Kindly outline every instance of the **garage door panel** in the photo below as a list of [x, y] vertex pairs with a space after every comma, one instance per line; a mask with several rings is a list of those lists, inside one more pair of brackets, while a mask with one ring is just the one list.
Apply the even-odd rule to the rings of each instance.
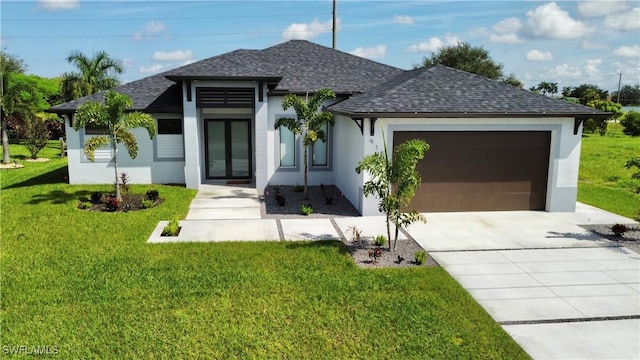
[[424, 159], [419, 162], [417, 168], [422, 178], [422, 185], [417, 192], [411, 207], [424, 212], [437, 211], [525, 210], [541, 210], [545, 209], [550, 140], [551, 136], [549, 131], [540, 132], [536, 131], [524, 132], [504, 131], [500, 132], [394, 132], [394, 145], [412, 139], [421, 138], [431, 145]]

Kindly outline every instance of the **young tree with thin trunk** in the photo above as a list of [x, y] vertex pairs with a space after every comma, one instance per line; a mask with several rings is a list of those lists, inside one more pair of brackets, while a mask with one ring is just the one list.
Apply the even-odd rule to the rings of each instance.
[[386, 146], [383, 151], [366, 156], [356, 167], [356, 172], [360, 173], [364, 171], [369, 174], [369, 178], [364, 185], [363, 192], [365, 196], [374, 195], [379, 199], [378, 209], [386, 215], [387, 234], [389, 241], [389, 248], [391, 251], [391, 235], [390, 224], [394, 224], [395, 228], [393, 246], [395, 252], [400, 228], [405, 227], [417, 221], [426, 221], [423, 215], [412, 209], [406, 210], [421, 182], [420, 174], [416, 170], [417, 162], [424, 158], [425, 153], [430, 147], [424, 140], [414, 139], [396, 146], [390, 160]]
[[335, 98], [335, 93], [329, 89], [321, 89], [310, 97], [307, 95], [306, 99], [304, 100], [294, 94], [287, 94], [284, 99], [282, 105], [283, 109], [286, 110], [290, 108], [294, 109], [297, 117], [296, 119], [287, 117], [277, 119], [275, 123], [275, 129], [282, 127], [289, 129], [295, 136], [302, 136], [302, 140], [304, 151], [303, 157], [304, 169], [304, 198], [308, 200], [308, 148], [318, 141], [326, 142], [327, 133], [323, 130], [326, 124], [334, 125], [333, 113], [319, 110], [325, 100], [331, 99]]
[[122, 200], [118, 175], [118, 167], [117, 144], [123, 144], [132, 160], [137, 156], [138, 146], [135, 136], [130, 130], [135, 128], [144, 127], [152, 140], [157, 132], [157, 123], [150, 115], [139, 112], [127, 112], [132, 106], [132, 100], [127, 96], [114, 91], [110, 91], [105, 94], [104, 104], [97, 102], [89, 102], [80, 106], [75, 113], [73, 128], [77, 131], [87, 126], [105, 129], [107, 135], [93, 136], [84, 143], [84, 153], [89, 161], [94, 161], [95, 152], [98, 148], [110, 145], [113, 156], [116, 196], [117, 201]]

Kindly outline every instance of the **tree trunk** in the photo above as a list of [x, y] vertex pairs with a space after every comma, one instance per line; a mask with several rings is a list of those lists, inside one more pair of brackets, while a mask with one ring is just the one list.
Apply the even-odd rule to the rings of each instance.
[[117, 155], [117, 145], [115, 141], [112, 141], [113, 157], [114, 166], [115, 180], [116, 200], [119, 202], [123, 201], [122, 200], [120, 189], [120, 185], [118, 179]]
[[399, 232], [399, 228], [397, 224], [395, 227], [395, 234], [393, 246], [393, 252], [395, 252], [397, 247], [397, 243]]
[[391, 245], [391, 241], [390, 224], [390, 219], [388, 214], [386, 214], [386, 222], [387, 236], [389, 249], [390, 251], [392, 250]]
[[3, 157], [2, 164], [9, 164], [10, 162], [9, 149], [9, 144], [7, 130], [7, 122], [3, 111], [0, 110], [0, 119], [1, 125], [2, 139]]
[[304, 200], [309, 200], [308, 185], [308, 177], [307, 179], [308, 173], [307, 174], [308, 167], [307, 152], [307, 148], [305, 145], [304, 150]]

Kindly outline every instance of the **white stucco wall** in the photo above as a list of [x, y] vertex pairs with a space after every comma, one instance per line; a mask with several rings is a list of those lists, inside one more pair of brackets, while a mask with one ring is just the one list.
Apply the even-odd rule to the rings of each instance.
[[[381, 129], [385, 130], [386, 144], [390, 150], [393, 144], [393, 132], [398, 131], [551, 131], [551, 141], [547, 192], [546, 211], [555, 212], [568, 212], [575, 211], [581, 140], [581, 130], [577, 135], [573, 134], [574, 118], [483, 118], [461, 119], [437, 118], [433, 119], [406, 118], [402, 119], [377, 119], [375, 136], [364, 144], [364, 151], [366, 155], [382, 149], [383, 143]], [[362, 210], [362, 215], [378, 215], [377, 200], [370, 198], [365, 198]]]
[[[154, 156], [154, 144], [145, 129], [140, 128], [131, 130], [137, 139], [139, 150], [136, 159], [131, 159], [123, 145], [118, 145], [118, 166], [119, 172], [125, 172], [129, 176], [131, 183], [143, 184], [156, 183], [160, 184], [167, 183], [184, 183], [184, 161], [155, 161]], [[83, 149], [84, 140], [90, 137], [84, 134], [84, 129], [77, 131], [70, 127], [69, 121], [65, 119], [65, 127], [68, 152], [69, 184], [108, 184], [114, 182], [114, 175], [113, 160], [91, 162], [85, 157]], [[156, 118], [161, 117], [180, 117], [180, 115], [151, 114]]]
[[[282, 107], [283, 96], [271, 96], [268, 100], [268, 125], [266, 131], [267, 164], [266, 171], [268, 181], [263, 185], [289, 185], [304, 184], [303, 158], [304, 148], [301, 141], [297, 139], [296, 158], [296, 169], [286, 168], [280, 168], [279, 148], [280, 142], [279, 130], [275, 130], [275, 123], [276, 119], [285, 116], [295, 117], [295, 111], [291, 108], [285, 111]], [[329, 184], [335, 184], [335, 163], [330, 160], [329, 167], [323, 168], [311, 168], [311, 161], [309, 161], [308, 182], [309, 185]], [[332, 160], [336, 158], [335, 151], [335, 135], [338, 131], [333, 127], [330, 136], [334, 138], [330, 140], [332, 149], [330, 150], [333, 154]], [[324, 102], [325, 107], [337, 101], [333, 100]], [[258, 189], [264, 189], [264, 187], [260, 188], [257, 183]]]
[[363, 201], [362, 187], [364, 183], [363, 174], [358, 174], [354, 171], [358, 163], [363, 158], [365, 143], [371, 140], [368, 131], [364, 131], [364, 136], [354, 121], [347, 117], [337, 115], [335, 118], [334, 139], [334, 162], [335, 184], [343, 193], [344, 195], [354, 206], [360, 213], [362, 210], [362, 199]]

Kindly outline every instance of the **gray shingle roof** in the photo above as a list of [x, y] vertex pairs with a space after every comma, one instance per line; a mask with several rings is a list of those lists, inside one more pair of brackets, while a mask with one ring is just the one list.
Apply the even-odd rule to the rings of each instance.
[[[278, 85], [271, 89], [277, 93], [297, 93], [312, 92], [324, 88], [330, 88], [337, 93], [349, 94], [362, 92], [403, 72], [403, 70], [309, 42], [302, 40], [294, 40], [261, 50], [249, 50], [241, 49], [213, 57], [119, 86], [114, 90], [128, 95], [132, 98], [135, 110], [154, 111], [182, 111], [182, 99], [180, 86], [176, 81], [191, 79], [252, 79], [265, 80]], [[104, 94], [99, 93], [52, 107], [51, 112], [73, 112], [80, 105], [88, 101], [102, 101]]]
[[301, 93], [308, 91], [314, 91], [324, 88], [329, 88], [338, 93], [355, 93], [362, 92], [389, 79], [402, 73], [403, 70], [309, 42], [302, 40], [293, 40], [260, 51], [258, 56], [276, 72], [282, 75], [282, 79], [274, 91]]
[[355, 96], [329, 107], [328, 110], [353, 116], [400, 116], [401, 113], [419, 116], [445, 116], [520, 115], [531, 115], [606, 116], [607, 113], [581, 105], [537, 94], [473, 74], [439, 65], [408, 71], [359, 95]]
[[[118, 86], [114, 90], [127, 95], [132, 99], [133, 105], [133, 110], [143, 110], [149, 112], [169, 112], [182, 113], [182, 105], [181, 86], [175, 82], [167, 79], [163, 73], [159, 73], [142, 79]], [[49, 109], [50, 112], [63, 113], [74, 112], [81, 104], [91, 101], [97, 101], [102, 102], [104, 98], [105, 92], [102, 92], [73, 100], [69, 102], [57, 105]]]

